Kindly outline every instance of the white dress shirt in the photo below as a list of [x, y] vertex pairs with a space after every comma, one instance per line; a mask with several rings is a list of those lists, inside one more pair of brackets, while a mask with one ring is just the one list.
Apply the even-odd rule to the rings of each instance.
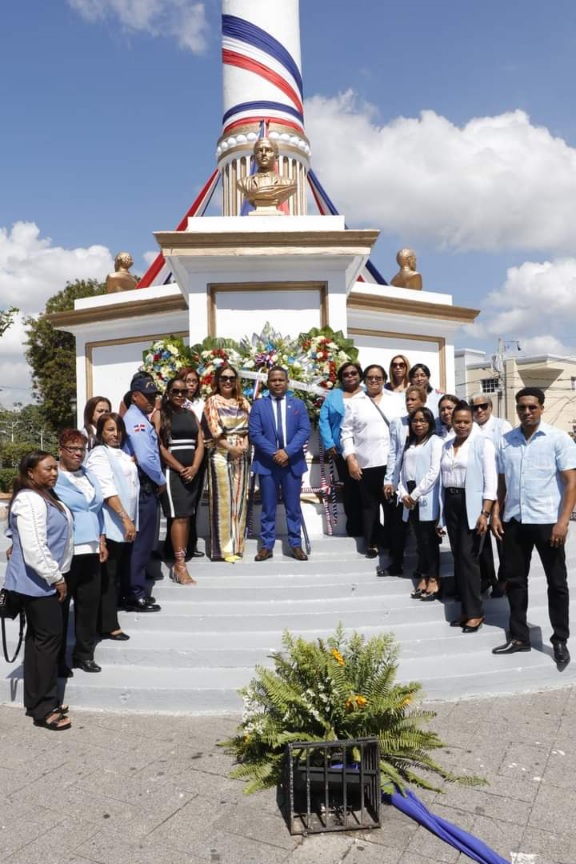
[[389, 427], [382, 415], [386, 416], [386, 402], [383, 398], [378, 405], [364, 392], [353, 399], [347, 400], [345, 416], [342, 424], [341, 439], [344, 459], [354, 454], [360, 468], [367, 468], [385, 466], [387, 462], [390, 443]]
[[31, 490], [23, 489], [17, 495], [12, 505], [12, 514], [17, 517], [18, 530], [24, 562], [50, 585], [61, 580], [64, 574], [69, 571], [74, 550], [73, 537], [73, 517], [68, 508], [60, 502], [68, 523], [68, 534], [66, 547], [60, 565], [53, 557], [48, 547], [47, 536], [47, 504], [42, 496]]

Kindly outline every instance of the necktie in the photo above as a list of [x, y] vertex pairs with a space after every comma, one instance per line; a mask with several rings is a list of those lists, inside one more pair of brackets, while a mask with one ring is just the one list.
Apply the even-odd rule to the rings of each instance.
[[284, 449], [285, 445], [284, 438], [282, 420], [282, 413], [281, 408], [283, 399], [277, 397], [276, 402], [276, 416], [277, 436], [279, 449]]

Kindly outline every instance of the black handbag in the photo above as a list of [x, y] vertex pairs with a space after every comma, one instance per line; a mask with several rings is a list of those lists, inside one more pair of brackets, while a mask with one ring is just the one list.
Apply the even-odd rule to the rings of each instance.
[[[19, 595], [16, 592], [3, 588], [0, 591], [0, 616], [2, 635], [2, 646], [5, 659], [7, 663], [13, 663], [16, 659], [20, 650], [24, 637], [25, 615]], [[6, 629], [6, 623], [7, 619], [13, 620], [19, 616], [19, 632], [18, 643], [14, 654], [11, 659], [8, 653]]]

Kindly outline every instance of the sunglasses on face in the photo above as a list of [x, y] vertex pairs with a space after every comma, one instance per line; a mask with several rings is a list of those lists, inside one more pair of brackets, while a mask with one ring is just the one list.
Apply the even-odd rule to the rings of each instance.
[[383, 377], [379, 376], [367, 376], [365, 381], [374, 382], [380, 382], [384, 380]]
[[221, 376], [219, 380], [222, 382], [233, 382], [236, 380], [236, 376]]
[[489, 403], [476, 403], [478, 404], [474, 404], [471, 406], [473, 411], [483, 410], [487, 410], [489, 407]]
[[391, 367], [406, 368], [406, 364], [402, 362], [393, 362]]
[[359, 374], [357, 370], [353, 370], [355, 371], [346, 372], [342, 373], [342, 377], [357, 377]]
[[183, 396], [187, 394], [188, 390], [188, 388], [184, 389], [176, 388], [172, 388], [170, 391], [170, 395]]

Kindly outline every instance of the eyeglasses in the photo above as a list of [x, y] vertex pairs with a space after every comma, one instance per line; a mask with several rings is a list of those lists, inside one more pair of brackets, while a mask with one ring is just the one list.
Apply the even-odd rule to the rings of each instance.
[[219, 380], [222, 382], [233, 382], [236, 380], [236, 376], [226, 376], [222, 375]]
[[393, 366], [391, 367], [406, 368], [406, 364], [403, 362], [394, 362], [391, 365]]
[[471, 406], [473, 411], [483, 410], [487, 410], [490, 406], [489, 407], [489, 403], [476, 403]]
[[70, 453], [84, 454], [86, 451], [86, 446], [80, 447], [61, 446], [63, 447], [60, 448]]
[[373, 382], [380, 382], [384, 380], [383, 377], [379, 376], [366, 376], [366, 381]]
[[357, 370], [341, 373], [343, 378], [348, 377], [356, 377], [360, 374], [359, 373]]
[[188, 390], [188, 388], [185, 389], [173, 388], [170, 391], [170, 395], [179, 395], [183, 396], [187, 394]]
[[194, 379], [196, 380], [187, 380], [186, 382], [189, 390], [190, 389], [197, 386], [198, 386], [199, 382], [198, 379]]

